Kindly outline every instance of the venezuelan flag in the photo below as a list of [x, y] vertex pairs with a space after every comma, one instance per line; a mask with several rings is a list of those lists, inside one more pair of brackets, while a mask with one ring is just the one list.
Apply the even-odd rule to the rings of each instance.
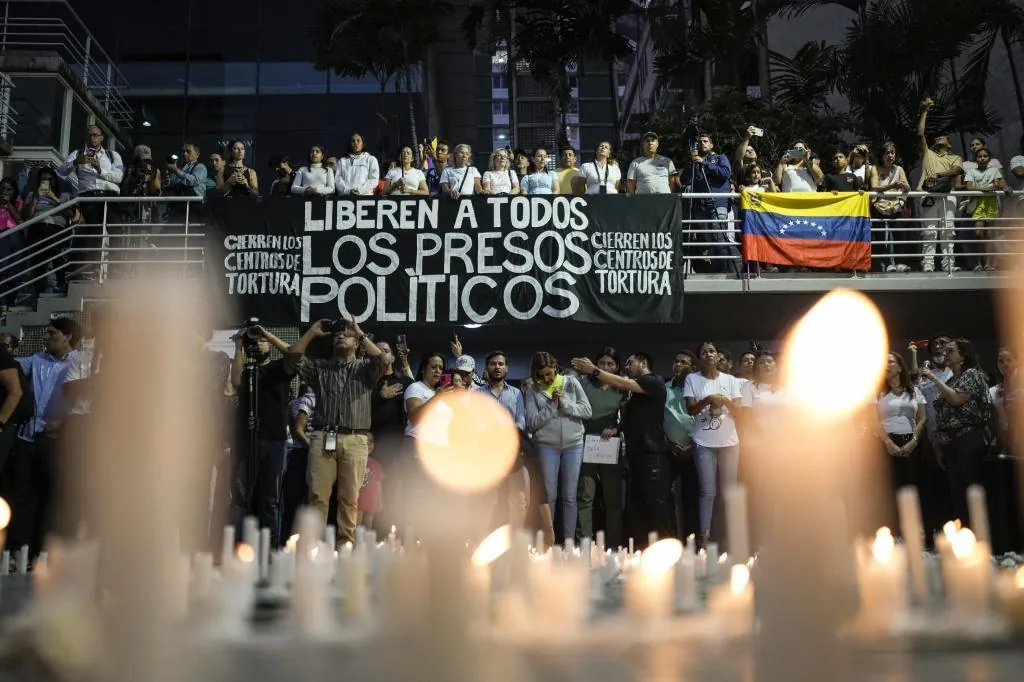
[[857, 270], [870, 270], [871, 260], [869, 197], [865, 194], [851, 193], [765, 193], [743, 190], [741, 202], [743, 213], [743, 255], [745, 260], [782, 265]]

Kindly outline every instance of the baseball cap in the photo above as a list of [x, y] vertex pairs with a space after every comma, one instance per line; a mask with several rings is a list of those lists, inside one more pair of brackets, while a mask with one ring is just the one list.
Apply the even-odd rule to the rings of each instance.
[[146, 160], [152, 160], [152, 152], [150, 147], [144, 145], [140, 145], [135, 147], [134, 152], [134, 157], [139, 159]]
[[658, 134], [652, 131], [644, 132], [642, 139], [644, 140], [651, 139], [658, 140], [659, 138]]
[[455, 367], [456, 371], [470, 373], [475, 370], [475, 360], [470, 355], [463, 355], [456, 358]]
[[935, 138], [931, 148], [936, 148], [941, 146], [945, 146], [949, 150], [951, 146], [947, 136], [939, 136]]

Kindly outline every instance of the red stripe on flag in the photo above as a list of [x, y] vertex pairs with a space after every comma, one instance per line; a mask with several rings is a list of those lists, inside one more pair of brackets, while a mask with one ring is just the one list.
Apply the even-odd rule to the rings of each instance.
[[863, 242], [846, 242], [792, 238], [774, 239], [747, 233], [742, 236], [744, 260], [749, 261], [791, 266], [859, 270], [871, 270], [871, 244]]

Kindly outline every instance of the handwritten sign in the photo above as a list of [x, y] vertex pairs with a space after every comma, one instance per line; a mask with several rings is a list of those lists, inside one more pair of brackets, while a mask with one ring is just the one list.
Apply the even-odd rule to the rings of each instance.
[[584, 447], [583, 462], [597, 464], [618, 464], [620, 448], [620, 437], [613, 437], [606, 440], [597, 435], [586, 435], [584, 443]]

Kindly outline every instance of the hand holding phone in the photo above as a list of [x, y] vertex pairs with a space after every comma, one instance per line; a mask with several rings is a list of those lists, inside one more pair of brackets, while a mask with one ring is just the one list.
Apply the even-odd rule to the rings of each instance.
[[798, 160], [805, 159], [807, 155], [806, 150], [798, 148], [794, 148], [787, 152], [787, 156], [792, 160]]
[[750, 131], [751, 135], [755, 137], [763, 137], [764, 131], [762, 128], [751, 126]]
[[929, 339], [923, 339], [910, 342], [911, 347], [917, 350], [927, 349], [929, 345]]
[[443, 373], [439, 385], [442, 388], [444, 388], [451, 385], [452, 381], [452, 373]]

